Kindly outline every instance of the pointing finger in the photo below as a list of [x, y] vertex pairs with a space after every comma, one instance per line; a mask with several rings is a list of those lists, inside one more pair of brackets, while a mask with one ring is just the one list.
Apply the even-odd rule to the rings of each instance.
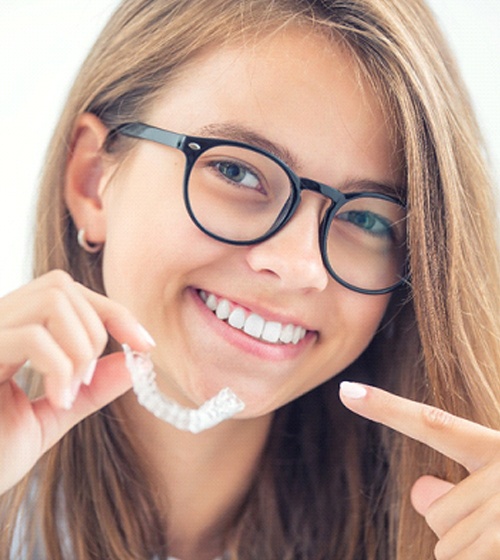
[[348, 382], [341, 384], [340, 397], [345, 406], [354, 412], [371, 420], [378, 422], [427, 445], [462, 465], [471, 473], [500, 455], [500, 434], [496, 431], [430, 406], [403, 398], [373, 387]]

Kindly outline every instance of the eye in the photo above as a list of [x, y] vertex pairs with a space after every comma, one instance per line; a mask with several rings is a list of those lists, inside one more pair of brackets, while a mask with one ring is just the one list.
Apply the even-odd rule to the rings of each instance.
[[258, 189], [260, 184], [259, 177], [247, 167], [240, 163], [227, 161], [229, 162], [215, 162], [213, 165], [225, 179], [238, 185], [253, 189]]
[[392, 231], [391, 222], [386, 218], [370, 211], [352, 210], [337, 215], [338, 219], [348, 222], [356, 226], [366, 232], [376, 236], [390, 236]]

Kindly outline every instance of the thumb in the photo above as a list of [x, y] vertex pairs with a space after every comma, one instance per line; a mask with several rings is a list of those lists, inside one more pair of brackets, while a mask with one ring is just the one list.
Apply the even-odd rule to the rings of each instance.
[[85, 418], [107, 405], [132, 387], [131, 377], [126, 367], [124, 353], [115, 353], [103, 357], [98, 361], [92, 382], [89, 386], [82, 385], [74, 404], [70, 410], [55, 408], [47, 398], [41, 398], [33, 403], [34, 412], [40, 424], [43, 441], [42, 446], [43, 452], [51, 447], [67, 432], [75, 425]]
[[450, 491], [454, 486], [453, 484], [435, 477], [426, 475], [428, 476], [423, 476], [416, 481], [411, 490], [411, 502], [416, 511], [424, 517], [431, 505], [438, 499]]

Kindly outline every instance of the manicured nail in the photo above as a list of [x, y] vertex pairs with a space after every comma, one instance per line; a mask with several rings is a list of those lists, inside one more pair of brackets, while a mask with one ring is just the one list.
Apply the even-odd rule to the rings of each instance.
[[154, 347], [156, 346], [156, 343], [150, 333], [140, 324], [139, 323], [138, 328], [138, 329], [142, 338], [151, 346]]
[[61, 407], [66, 410], [70, 410], [72, 407], [76, 398], [76, 396], [80, 387], [80, 382], [75, 380], [74, 380], [70, 387], [65, 387], [61, 392]]
[[94, 359], [90, 364], [88, 368], [82, 377], [82, 383], [88, 386], [89, 385], [91, 384], [97, 364], [97, 359]]
[[345, 381], [340, 384], [340, 388], [342, 395], [348, 398], [353, 399], [362, 399], [366, 397], [367, 393], [367, 389], [362, 385], [357, 383]]
[[76, 398], [80, 389], [82, 383], [80, 379], [75, 379], [72, 381], [71, 388], [72, 399], [73, 403]]

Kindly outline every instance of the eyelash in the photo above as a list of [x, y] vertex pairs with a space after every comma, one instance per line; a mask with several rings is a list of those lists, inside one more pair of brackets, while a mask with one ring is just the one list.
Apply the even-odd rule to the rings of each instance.
[[245, 188], [252, 189], [263, 194], [268, 194], [264, 188], [260, 173], [247, 164], [238, 161], [232, 160], [214, 160], [216, 161], [209, 162], [208, 166], [211, 168], [216, 170], [217, 174], [225, 180], [229, 184], [235, 186], [242, 186], [242, 184], [232, 180], [228, 177], [220, 170], [220, 166], [225, 165], [229, 166], [232, 165], [238, 166], [240, 168], [246, 173], [250, 174], [256, 178], [258, 182], [258, 187], [250, 187], [243, 185]]

